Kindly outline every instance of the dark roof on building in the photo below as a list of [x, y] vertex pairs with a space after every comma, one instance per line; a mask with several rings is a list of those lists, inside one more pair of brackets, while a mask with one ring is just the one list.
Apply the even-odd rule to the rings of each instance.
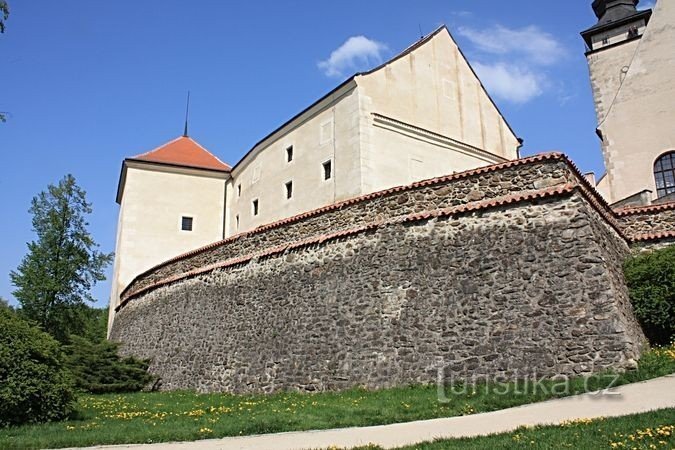
[[639, 3], [639, 0], [594, 0], [592, 7], [599, 21], [592, 27], [580, 33], [590, 48], [591, 46], [591, 36], [597, 33], [643, 18], [648, 21], [652, 13], [651, 9], [642, 11], [638, 11], [636, 7]]

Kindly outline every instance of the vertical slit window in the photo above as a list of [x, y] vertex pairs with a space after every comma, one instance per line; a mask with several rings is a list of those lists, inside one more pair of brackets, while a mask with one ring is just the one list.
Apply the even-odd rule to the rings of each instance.
[[332, 163], [330, 160], [323, 163], [323, 172], [324, 180], [329, 180], [332, 176]]
[[289, 182], [285, 183], [285, 189], [286, 199], [291, 199], [293, 194], [293, 182], [291, 181], [287, 181]]

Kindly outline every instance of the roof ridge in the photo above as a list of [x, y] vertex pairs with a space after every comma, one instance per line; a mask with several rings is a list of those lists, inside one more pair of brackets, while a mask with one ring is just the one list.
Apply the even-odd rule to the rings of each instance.
[[148, 151], [131, 157], [131, 159], [140, 158], [138, 157], [146, 156], [163, 148], [178, 141], [185, 136], [181, 136], [174, 138], [174, 139], [154, 148], [154, 149]]
[[207, 149], [198, 142], [191, 137], [189, 136], [180, 136], [188, 139], [193, 143], [204, 151], [208, 154], [216, 159], [216, 160], [229, 168], [231, 168], [231, 166], [223, 161], [217, 156], [213, 153]]
[[280, 125], [253, 144], [239, 160], [232, 166], [232, 170], [236, 169], [243, 163], [245, 159], [271, 137], [289, 125], [304, 114], [308, 112], [314, 107], [326, 99], [331, 97], [334, 93], [353, 82], [357, 76], [368, 75], [403, 57], [431, 39], [444, 29], [450, 33], [446, 25], [442, 24], [432, 32], [408, 46], [405, 49], [374, 68], [363, 72], [356, 72], [335, 87], [284, 122]]

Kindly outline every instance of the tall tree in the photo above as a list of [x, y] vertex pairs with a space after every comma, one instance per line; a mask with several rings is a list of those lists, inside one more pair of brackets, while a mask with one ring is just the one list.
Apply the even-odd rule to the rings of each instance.
[[87, 230], [88, 223], [84, 217], [92, 212], [91, 205], [86, 200], [85, 192], [78, 186], [73, 175], [67, 175], [56, 185], [49, 185], [47, 190], [34, 197], [29, 211], [33, 216], [32, 223], [37, 239], [27, 244], [28, 252], [16, 270], [9, 274], [16, 289], [13, 293], [21, 305], [23, 315], [34, 321], [60, 341], [67, 341], [69, 334], [79, 331], [82, 326], [82, 315], [77, 313], [87, 301], [94, 301], [89, 291], [95, 283], [104, 279], [104, 270], [112, 259], [112, 254], [99, 253], [98, 247]]

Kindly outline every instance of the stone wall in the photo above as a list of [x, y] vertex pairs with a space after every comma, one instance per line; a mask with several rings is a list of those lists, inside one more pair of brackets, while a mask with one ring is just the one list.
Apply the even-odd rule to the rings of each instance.
[[[645, 341], [631, 310], [621, 272], [621, 261], [630, 252], [625, 240], [612, 224], [608, 214], [582, 185], [568, 185], [578, 176], [564, 160], [554, 158], [533, 161], [410, 188], [404, 188], [246, 236], [165, 265], [136, 280], [114, 322], [111, 338], [122, 343], [122, 352], [152, 359], [151, 370], [163, 378], [163, 389], [196, 389], [202, 391], [267, 392], [283, 389], [318, 390], [363, 386], [374, 388], [435, 381], [439, 369], [453, 379], [477, 376], [508, 378], [578, 374], [633, 366]], [[293, 239], [301, 242], [275, 249], [275, 245]], [[249, 258], [237, 257], [248, 251], [259, 256]]]
[[174, 279], [193, 270], [226, 260], [245, 256], [266, 249], [296, 241], [306, 239], [410, 214], [469, 204], [488, 199], [498, 199], [537, 192], [547, 188], [585, 182], [565, 157], [559, 154], [544, 154], [486, 168], [455, 174], [374, 193], [306, 213], [244, 233], [170, 260], [140, 275], [123, 291], [120, 299], [124, 301], [164, 280]]
[[675, 236], [675, 202], [662, 205], [622, 209], [617, 211], [617, 215], [620, 220], [620, 225], [626, 235], [633, 240], [637, 241], [652, 240], [671, 236]]

